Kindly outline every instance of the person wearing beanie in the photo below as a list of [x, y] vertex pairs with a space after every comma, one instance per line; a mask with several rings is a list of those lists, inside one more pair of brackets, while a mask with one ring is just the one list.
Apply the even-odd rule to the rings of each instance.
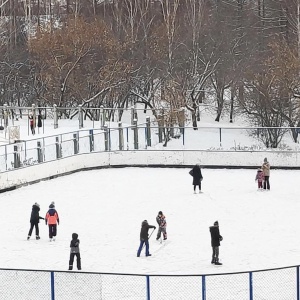
[[262, 167], [263, 172], [264, 176], [264, 182], [263, 186], [264, 190], [270, 190], [270, 184], [269, 180], [270, 174], [270, 164], [267, 159], [268, 158], [264, 158], [264, 161]]
[[167, 238], [167, 234], [166, 229], [167, 225], [165, 215], [161, 212], [163, 211], [159, 211], [158, 216], [157, 214], [156, 220], [158, 224], [159, 227], [156, 240], [157, 240], [161, 239], [161, 235], [163, 232], [163, 237], [165, 241]]
[[30, 227], [27, 239], [28, 241], [30, 238], [34, 227], [35, 227], [36, 239], [38, 240], [40, 239], [39, 232], [39, 220], [44, 218], [39, 216], [40, 206], [37, 202], [35, 202], [32, 207], [32, 210], [30, 220]]
[[201, 182], [203, 179], [203, 178], [200, 166], [199, 164], [196, 164], [193, 168], [189, 173], [193, 178], [193, 183], [192, 183], [194, 187], [194, 193], [196, 193], [196, 186], [200, 187], [199, 188], [199, 193], [201, 193]]
[[46, 212], [45, 222], [46, 226], [48, 223], [49, 231], [49, 238], [50, 242], [55, 240], [57, 233], [57, 225], [59, 225], [59, 216], [55, 208], [54, 202], [51, 202], [50, 206], [49, 204], [49, 209], [47, 213]]
[[219, 229], [219, 225], [218, 221], [215, 221], [213, 226], [209, 227], [210, 232], [211, 236], [212, 255], [212, 259], [211, 263], [217, 265], [221, 265], [223, 264], [219, 262], [219, 251], [220, 241], [224, 240], [223, 239], [223, 238], [220, 234]]
[[76, 256], [77, 264], [77, 269], [80, 270], [81, 270], [81, 259], [79, 246], [80, 242], [78, 238], [78, 234], [77, 233], [73, 233], [72, 235], [72, 239], [70, 243], [70, 253], [69, 266], [69, 270], [72, 270], [73, 268], [74, 257]]
[[148, 230], [151, 228], [156, 229], [156, 227], [152, 225], [149, 225], [147, 220], [144, 220], [142, 223], [141, 227], [140, 236], [140, 245], [137, 252], [137, 257], [140, 257], [140, 255], [144, 245], [145, 243], [146, 248], [145, 255], [147, 256], [151, 256], [151, 254], [149, 252], [149, 239]]

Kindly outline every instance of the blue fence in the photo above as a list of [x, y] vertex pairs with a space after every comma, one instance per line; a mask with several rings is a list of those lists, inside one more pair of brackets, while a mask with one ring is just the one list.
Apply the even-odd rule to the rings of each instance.
[[113, 300], [123, 299], [136, 300], [162, 300], [166, 299], [179, 300], [223, 300], [227, 299], [234, 300], [278, 300], [299, 300], [299, 265], [283, 268], [245, 272], [222, 274], [184, 275], [151, 275], [104, 273], [74, 272], [12, 269], [0, 269], [0, 276], [1, 280], [0, 289], [1, 299], [22, 299], [80, 300], [92, 299]]

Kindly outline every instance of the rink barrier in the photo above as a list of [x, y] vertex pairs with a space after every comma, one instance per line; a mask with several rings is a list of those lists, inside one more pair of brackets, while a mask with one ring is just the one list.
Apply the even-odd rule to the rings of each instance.
[[[271, 163], [272, 168], [293, 169], [300, 169], [299, 151], [271, 149], [255, 150], [249, 147], [245, 151], [241, 146], [227, 150], [217, 149], [213, 147], [209, 149], [194, 149], [188, 148], [188, 143], [182, 138], [176, 148], [171, 144], [167, 147], [163, 147], [161, 143], [154, 144], [159, 141], [152, 138], [152, 147], [147, 147], [148, 129], [143, 127], [138, 128], [144, 136], [138, 139], [139, 143], [138, 150], [132, 139], [134, 134], [132, 127], [121, 128], [123, 134], [117, 129], [106, 128], [106, 131], [93, 129], [79, 131], [45, 137], [28, 141], [20, 140], [16, 143], [0, 146], [0, 192], [14, 189], [26, 185], [80, 171], [112, 167], [164, 167], [189, 168], [199, 162], [203, 168], [251, 168], [255, 169], [260, 166], [265, 156]], [[120, 137], [124, 138], [126, 142], [119, 143]], [[185, 128], [185, 132], [193, 128]], [[186, 144], [183, 148], [181, 143]]]
[[222, 300], [226, 299], [235, 300], [259, 300], [263, 299], [278, 300], [286, 299], [293, 300], [300, 300], [299, 283], [299, 265], [286, 267], [231, 273], [169, 275], [165, 274], [140, 274], [118, 273], [106, 273], [75, 271], [38, 270], [20, 269], [0, 269], [1, 282], [0, 289], [1, 299], [83, 300], [89, 299], [116, 300], [120, 299], [137, 300], [162, 300], [166, 299], [179, 300]]

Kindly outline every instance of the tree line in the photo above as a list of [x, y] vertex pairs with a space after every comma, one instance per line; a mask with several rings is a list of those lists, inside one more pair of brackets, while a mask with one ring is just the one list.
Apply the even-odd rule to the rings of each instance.
[[[88, 118], [96, 119], [100, 116], [89, 107], [101, 107], [124, 108], [133, 103], [141, 103], [153, 111], [155, 118], [171, 125], [184, 123], [183, 108], [191, 114], [194, 129], [200, 120], [203, 107], [209, 108], [218, 122], [222, 117], [233, 123], [235, 116], [242, 116], [251, 125], [266, 127], [300, 127], [299, 108], [299, 80], [300, 68], [299, 59], [300, 49], [299, 0], [98, 0], [67, 0], [63, 2], [54, 2], [50, 0], [28, 0], [24, 1], [1, 0], [0, 11], [2, 32], [0, 42], [1, 59], [0, 64], [0, 104], [8, 103], [13, 106], [30, 106], [33, 102], [39, 106], [75, 107], [82, 105]], [[271, 129], [260, 136], [268, 147], [277, 147], [284, 133], [283, 129]], [[298, 134], [296, 128], [290, 131], [296, 142]], [[66, 117], [72, 117], [72, 111], [65, 110]]]

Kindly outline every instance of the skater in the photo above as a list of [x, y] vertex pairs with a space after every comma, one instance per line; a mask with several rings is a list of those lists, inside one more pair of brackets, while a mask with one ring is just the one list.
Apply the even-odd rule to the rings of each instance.
[[189, 173], [192, 177], [193, 175], [193, 179], [194, 193], [196, 193], [196, 186], [199, 186], [199, 193], [201, 193], [201, 182], [203, 179], [202, 172], [201, 174], [201, 169], [199, 164], [196, 164], [193, 168]]
[[263, 186], [264, 190], [270, 190], [270, 185], [269, 181], [270, 173], [270, 164], [267, 159], [268, 158], [264, 158], [264, 162], [262, 166], [262, 168], [264, 175], [264, 182]]
[[217, 265], [221, 265], [223, 264], [219, 262], [219, 251], [220, 241], [224, 240], [223, 239], [223, 238], [220, 234], [219, 229], [219, 225], [218, 221], [214, 221], [214, 226], [209, 227], [211, 236], [212, 255], [212, 259], [211, 263]]
[[35, 122], [34, 118], [32, 114], [30, 114], [29, 117], [30, 128], [33, 135], [35, 135]]
[[261, 168], [258, 168], [257, 173], [255, 179], [256, 182], [257, 180], [258, 184], [258, 189], [262, 189], [263, 187], [264, 178], [265, 178], [264, 174]]
[[46, 214], [45, 220], [46, 226], [48, 222], [49, 232], [49, 238], [50, 242], [55, 240], [57, 233], [57, 225], [59, 225], [59, 217], [57, 212], [55, 208], [55, 204], [53, 200], [49, 206], [49, 209], [47, 213]]
[[39, 216], [40, 206], [37, 202], [35, 202], [32, 207], [32, 210], [30, 220], [30, 228], [27, 239], [28, 240], [30, 239], [33, 229], [33, 227], [35, 227], [36, 239], [38, 240], [40, 239], [39, 232], [39, 220], [44, 218]]
[[163, 233], [163, 239], [166, 240], [167, 240], [167, 235], [166, 228], [167, 226], [166, 219], [162, 211], [159, 211], [158, 216], [157, 214], [156, 220], [159, 226], [159, 227], [156, 240], [159, 240], [161, 237], [161, 233]]
[[147, 220], [144, 220], [142, 223], [140, 234], [140, 244], [139, 248], [137, 252], [137, 257], [140, 257], [140, 254], [143, 248], [143, 247], [145, 243], [146, 250], [145, 255], [147, 256], [151, 256], [151, 254], [149, 252], [149, 241], [148, 230], [151, 228], [156, 229], [156, 227], [152, 225], [149, 225]]
[[71, 250], [70, 251], [69, 268], [69, 270], [72, 270], [73, 268], [74, 257], [76, 256], [77, 262], [77, 269], [80, 270], [81, 270], [81, 259], [80, 255], [79, 244], [80, 242], [78, 238], [78, 234], [77, 233], [73, 233], [72, 235], [72, 239], [70, 245]]

